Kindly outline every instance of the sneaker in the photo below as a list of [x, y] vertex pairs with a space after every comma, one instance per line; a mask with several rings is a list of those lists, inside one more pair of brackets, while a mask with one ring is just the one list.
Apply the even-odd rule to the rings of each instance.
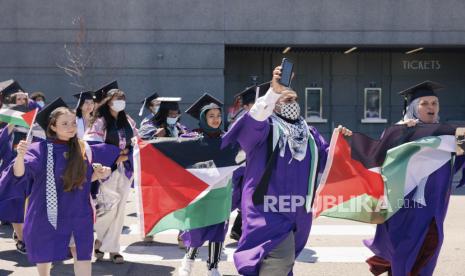
[[189, 276], [191, 275], [194, 263], [194, 260], [189, 259], [185, 257], [184, 257], [182, 261], [181, 266], [179, 269], [178, 275], [181, 276]]
[[241, 237], [237, 232], [233, 231], [231, 231], [230, 236], [230, 238], [234, 240], [239, 241], [240, 237]]
[[16, 248], [19, 253], [23, 254], [27, 254], [26, 247], [25, 243], [23, 241], [19, 241], [19, 239], [16, 243]]
[[210, 270], [208, 270], [207, 275], [208, 276], [221, 276], [221, 275], [218, 270], [219, 269], [213, 268]]

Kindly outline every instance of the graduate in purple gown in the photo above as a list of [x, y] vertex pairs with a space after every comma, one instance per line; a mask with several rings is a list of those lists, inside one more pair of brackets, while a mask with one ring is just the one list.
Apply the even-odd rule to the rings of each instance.
[[[453, 175], [464, 164], [464, 157], [460, 156], [447, 163], [430, 175], [425, 183], [424, 195], [425, 205], [417, 200], [417, 188], [405, 197], [402, 208], [385, 223], [378, 225], [374, 239], [365, 241], [365, 245], [369, 247], [375, 255], [367, 260], [371, 272], [375, 275], [379, 275], [385, 272], [395, 276], [412, 275], [432, 275], [437, 261], [444, 238], [444, 222], [451, 192], [451, 186]], [[406, 108], [402, 122], [413, 128], [416, 124], [424, 124], [439, 123], [439, 100], [436, 93], [442, 86], [436, 83], [427, 81], [400, 92], [406, 98]]]
[[[242, 188], [244, 172], [245, 172], [245, 167], [241, 167], [234, 171], [232, 182], [233, 184], [232, 211], [237, 209], [237, 215], [234, 221], [231, 229], [230, 238], [239, 241], [242, 234], [242, 217], [240, 208], [241, 200]], [[255, 102], [257, 98], [263, 96], [268, 90], [270, 86], [270, 82], [266, 82], [259, 85], [255, 84], [246, 88], [235, 96], [236, 99], [239, 99], [241, 109], [231, 117], [230, 124], [234, 123], [237, 120], [251, 109]]]
[[[17, 251], [23, 254], [26, 254], [26, 247], [23, 241], [23, 227], [25, 208], [25, 203], [26, 195], [20, 198], [16, 198], [3, 202], [0, 207], [0, 220], [11, 222], [14, 230], [13, 235], [13, 239], [15, 239]], [[2, 87], [2, 97], [5, 101], [5, 106], [21, 112], [25, 112], [29, 111], [28, 104], [29, 100], [27, 94], [17, 81], [13, 80], [10, 80], [0, 83], [0, 87]], [[1, 144], [7, 154], [4, 158], [6, 163], [15, 157], [15, 149], [20, 140], [25, 138], [28, 131], [29, 130], [23, 127], [15, 126], [13, 130], [5, 144]]]
[[[278, 83], [281, 73], [281, 66], [274, 69], [271, 87], [265, 95], [257, 100], [251, 110], [235, 122], [223, 138], [223, 145], [239, 142], [242, 149], [246, 152], [247, 162], [244, 178], [241, 204], [243, 233], [234, 256], [235, 265], [241, 275], [285, 275], [292, 274], [292, 269], [296, 258], [303, 249], [307, 241], [312, 223], [311, 204], [316, 183], [317, 173], [323, 170], [326, 160], [328, 145], [315, 128], [309, 127], [300, 115], [300, 108], [296, 100], [297, 94], [289, 88], [283, 86]], [[279, 204], [273, 204], [274, 199], [279, 202], [286, 200], [289, 207], [291, 196], [300, 202], [292, 208], [279, 208]], [[349, 130], [341, 128], [344, 134], [351, 135]]]
[[[182, 262], [179, 272], [179, 276], [187, 276], [192, 275], [192, 268], [199, 249], [208, 240], [208, 258], [207, 263], [208, 275], [219, 276], [218, 268], [223, 244], [228, 228], [228, 223], [224, 222], [218, 224], [196, 229], [188, 230], [182, 233], [181, 237], [186, 247], [186, 254]], [[209, 138], [220, 139], [223, 133], [222, 114], [222, 109], [223, 103], [206, 92], [191, 106], [185, 112], [199, 121], [199, 128], [193, 131], [199, 134]]]
[[74, 111], [67, 108], [63, 101], [59, 98], [46, 107], [37, 116], [37, 122], [46, 130], [47, 140], [31, 144], [23, 139], [18, 145], [16, 158], [4, 172], [0, 180], [0, 200], [19, 197], [24, 193], [28, 193], [29, 199], [24, 226], [24, 239], [28, 249], [28, 259], [37, 265], [39, 275], [50, 275], [51, 262], [67, 260], [70, 249], [73, 254], [75, 262], [74, 269], [76, 275], [90, 275], [93, 240], [93, 210], [90, 197], [90, 185], [91, 181], [108, 177], [111, 172], [110, 168], [95, 164], [95, 168], [91, 165], [93, 155], [100, 155], [76, 137], [76, 117]]

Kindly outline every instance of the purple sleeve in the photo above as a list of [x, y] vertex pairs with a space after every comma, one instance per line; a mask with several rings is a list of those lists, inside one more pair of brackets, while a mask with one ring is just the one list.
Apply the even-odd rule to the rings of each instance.
[[8, 162], [11, 157], [13, 152], [12, 147], [11, 143], [10, 145], [11, 134], [8, 134], [8, 128], [6, 125], [4, 128], [0, 130], [0, 157], [3, 161], [4, 162]]
[[16, 177], [13, 171], [13, 167], [15, 160], [11, 161], [7, 168], [2, 172], [0, 179], [0, 201], [8, 200], [16, 198], [25, 198], [28, 190], [28, 185], [34, 182], [35, 179], [39, 172], [43, 172], [45, 170], [40, 165], [45, 164], [45, 160], [40, 159], [44, 156], [40, 154], [41, 148], [41, 143], [33, 143], [24, 158], [25, 171], [24, 175], [20, 177]]
[[231, 211], [236, 210], [234, 209], [240, 208], [242, 191], [242, 187], [243, 179], [245, 172], [245, 167], [241, 166], [233, 172], [232, 181], [233, 190], [232, 195], [232, 206]]
[[252, 118], [249, 113], [247, 113], [234, 123], [228, 131], [222, 138], [222, 146], [223, 148], [231, 144], [239, 143], [241, 148], [249, 155], [254, 148], [263, 143], [266, 142], [270, 129], [270, 123], [268, 120], [262, 121], [258, 121]]
[[318, 150], [319, 159], [318, 166], [318, 172], [321, 173], [323, 172], [326, 162], [328, 154], [329, 149], [329, 145], [324, 138], [317, 130], [314, 126], [309, 126], [310, 131], [315, 140]]
[[116, 146], [110, 144], [102, 143], [94, 143], [96, 144], [91, 144], [90, 146], [92, 153], [92, 163], [99, 163], [105, 166], [111, 167], [115, 162], [119, 156], [120, 152], [120, 149]]

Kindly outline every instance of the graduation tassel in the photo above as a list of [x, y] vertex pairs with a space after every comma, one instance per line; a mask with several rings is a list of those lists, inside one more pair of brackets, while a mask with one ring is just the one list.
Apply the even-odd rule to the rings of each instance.
[[146, 104], [147, 98], [145, 98], [142, 106], [140, 110], [138, 115], [139, 117], [143, 115], [143, 112]]
[[407, 97], [404, 97], [404, 105], [403, 112], [403, 116], [405, 116], [407, 109]]
[[79, 98], [76, 106], [75, 109], [76, 111], [78, 109], [80, 104], [83, 92], [80, 92]]

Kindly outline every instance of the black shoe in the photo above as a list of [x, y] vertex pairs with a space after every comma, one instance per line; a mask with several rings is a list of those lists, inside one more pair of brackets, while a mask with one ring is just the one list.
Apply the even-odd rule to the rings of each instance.
[[234, 231], [231, 231], [230, 236], [230, 238], [234, 240], [239, 241], [241, 236], [240, 234]]
[[25, 243], [23, 241], [19, 241], [19, 239], [16, 244], [16, 248], [19, 253], [23, 254], [27, 254], [26, 247]]

